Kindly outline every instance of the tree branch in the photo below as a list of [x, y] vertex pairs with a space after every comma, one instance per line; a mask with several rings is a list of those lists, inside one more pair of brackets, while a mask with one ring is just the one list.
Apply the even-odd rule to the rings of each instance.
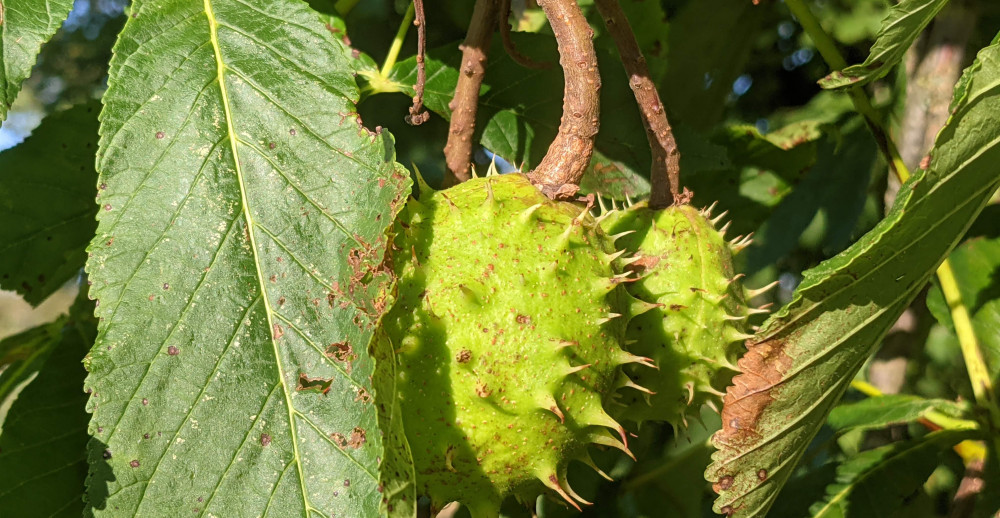
[[528, 175], [531, 181], [544, 193], [552, 199], [564, 199], [572, 197], [579, 189], [579, 183], [590, 161], [594, 146], [594, 139], [599, 129], [599, 93], [601, 81], [597, 66], [597, 60], [592, 39], [593, 33], [575, 0], [540, 0], [539, 4], [545, 12], [556, 38], [565, 80], [562, 117], [558, 133], [538, 167]]
[[596, 5], [601, 14], [616, 45], [629, 79], [629, 84], [635, 96], [646, 132], [652, 155], [652, 161], [650, 174], [651, 184], [651, 193], [649, 203], [650, 208], [663, 208], [674, 203], [680, 204], [687, 201], [680, 189], [680, 155], [665, 110], [650, 74], [646, 61], [636, 40], [627, 18], [620, 6], [618, 0], [596, 0]]
[[426, 18], [423, 0], [413, 0], [413, 5], [415, 9], [415, 18], [413, 23], [417, 26], [418, 32], [418, 47], [416, 56], [417, 70], [417, 80], [414, 89], [413, 103], [406, 118], [407, 123], [415, 126], [425, 123], [429, 118], [429, 112], [425, 111], [423, 105], [423, 98], [426, 81], [426, 68], [425, 64], [426, 44]]
[[476, 0], [475, 6], [466, 39], [460, 47], [462, 51], [462, 58], [460, 72], [454, 96], [449, 106], [452, 112], [448, 140], [444, 150], [448, 170], [443, 181], [446, 187], [469, 179], [473, 141], [480, 89], [485, 75], [485, 69], [493, 33], [496, 27], [498, 0]]
[[549, 62], [538, 62], [519, 52], [511, 38], [511, 26], [509, 20], [511, 13], [511, 0], [499, 0], [499, 29], [505, 50], [510, 57], [516, 62], [522, 66], [532, 69], [542, 69], [549, 68], [552, 64]]

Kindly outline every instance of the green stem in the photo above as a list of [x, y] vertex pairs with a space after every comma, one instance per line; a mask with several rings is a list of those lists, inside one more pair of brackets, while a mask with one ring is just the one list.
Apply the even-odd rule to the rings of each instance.
[[[957, 280], [949, 261], [945, 260], [937, 270], [937, 274], [945, 299], [949, 306], [956, 333], [969, 374], [976, 402], [988, 409], [994, 427], [1000, 430], [1000, 407], [996, 399], [996, 394], [989, 371], [985, 363], [969, 312], [962, 299]], [[1000, 437], [996, 443], [1000, 448]]]
[[398, 58], [402, 46], [415, 16], [415, 9], [413, 3], [411, 2], [396, 33], [383, 65], [380, 70], [380, 75], [381, 79], [387, 79]]
[[[996, 400], [995, 392], [969, 317], [968, 311], [963, 302], [949, 261], [946, 257], [936, 273], [950, 308], [961, 348], [977, 403], [988, 412], [993, 429], [1000, 430], [1000, 407]], [[893, 141], [889, 136], [863, 89], [859, 87], [851, 87], [849, 93], [856, 110], [865, 118], [892, 170], [902, 184], [911, 176]], [[835, 42], [826, 32], [803, 0], [785, 0], [786, 4], [815, 44], [820, 54], [832, 69], [841, 70], [847, 66], [847, 62], [840, 53]], [[994, 434], [994, 451], [1000, 455], [1000, 434]]]

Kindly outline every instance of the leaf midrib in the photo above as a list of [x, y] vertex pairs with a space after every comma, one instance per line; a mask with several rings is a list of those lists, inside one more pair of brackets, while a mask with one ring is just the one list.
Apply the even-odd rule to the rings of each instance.
[[218, 38], [218, 21], [215, 16], [211, 0], [203, 0], [206, 17], [208, 21], [210, 38], [216, 63], [217, 77], [226, 124], [226, 130], [232, 152], [235, 172], [239, 183], [242, 211], [248, 230], [247, 235], [250, 242], [251, 251], [267, 320], [267, 327], [265, 331], [273, 348], [275, 363], [285, 400], [290, 430], [290, 437], [293, 449], [293, 462], [295, 463], [304, 507], [303, 514], [307, 516], [315, 509], [310, 505], [301, 463], [294, 411], [278, 347], [272, 332], [274, 324], [273, 312], [268, 297], [262, 267], [255, 235], [256, 224], [249, 208], [246, 184], [239, 156], [239, 139], [235, 132], [231, 106], [225, 79], [226, 66], [223, 60], [222, 53]]

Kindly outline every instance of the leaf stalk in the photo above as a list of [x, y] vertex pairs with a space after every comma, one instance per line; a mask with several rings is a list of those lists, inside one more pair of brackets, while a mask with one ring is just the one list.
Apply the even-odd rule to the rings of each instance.
[[405, 13], [382, 66], [379, 71], [379, 75], [381, 79], [387, 80], [397, 60], [403, 44], [415, 17], [415, 8], [413, 3], [411, 2]]

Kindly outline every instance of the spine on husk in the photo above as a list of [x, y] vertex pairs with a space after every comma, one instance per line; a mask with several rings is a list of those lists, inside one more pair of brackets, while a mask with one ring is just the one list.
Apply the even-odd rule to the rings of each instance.
[[750, 237], [725, 240], [726, 224], [719, 228], [726, 214], [712, 218], [709, 210], [699, 210], [685, 203], [654, 211], [642, 202], [608, 214], [605, 225], [610, 233], [623, 235], [615, 242], [617, 246], [631, 253], [627, 267], [637, 279], [627, 285], [628, 292], [637, 299], [656, 307], [629, 320], [626, 333], [627, 347], [633, 354], [651, 358], [658, 370], [625, 370], [633, 382], [649, 390], [621, 392], [623, 406], [615, 415], [621, 419], [638, 423], [649, 421], [669, 422], [675, 429], [686, 427], [692, 418], [699, 418], [701, 406], [707, 404], [717, 409], [725, 390], [736, 371], [736, 362], [744, 350], [743, 342], [750, 337], [747, 319], [753, 314], [765, 310], [748, 308], [747, 302], [753, 296], [742, 287], [741, 276], [734, 272], [733, 255], [750, 243]]

